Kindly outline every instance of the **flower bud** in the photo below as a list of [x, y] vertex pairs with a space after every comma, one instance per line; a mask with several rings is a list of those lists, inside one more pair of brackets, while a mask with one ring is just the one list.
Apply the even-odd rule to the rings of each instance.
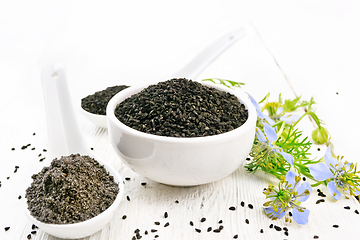
[[312, 138], [316, 143], [321, 144], [325, 143], [330, 139], [330, 135], [327, 129], [323, 127], [322, 128], [318, 128], [314, 130], [313, 130], [312, 134]]

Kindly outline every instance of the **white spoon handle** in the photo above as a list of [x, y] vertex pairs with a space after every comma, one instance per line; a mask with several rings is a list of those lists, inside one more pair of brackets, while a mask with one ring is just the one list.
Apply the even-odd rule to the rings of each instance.
[[48, 131], [48, 155], [47, 159], [51, 161], [53, 158], [68, 155], [73, 153], [90, 154], [90, 150], [86, 148], [84, 141], [79, 130], [72, 105], [71, 99], [67, 85], [64, 68], [61, 64], [47, 65], [42, 70], [42, 82], [47, 119]]
[[194, 79], [213, 61], [224, 51], [234, 43], [245, 35], [245, 29], [242, 27], [231, 31], [220, 38], [214, 42], [202, 51], [192, 60], [185, 66], [176, 73], [172, 75], [172, 78], [183, 78]]

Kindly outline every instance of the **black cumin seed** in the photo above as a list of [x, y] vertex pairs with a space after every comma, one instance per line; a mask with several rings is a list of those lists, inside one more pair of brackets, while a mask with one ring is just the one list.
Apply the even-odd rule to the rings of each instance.
[[245, 219], [245, 223], [248, 224], [249, 224], [249, 220], [247, 219]]
[[289, 216], [291, 217], [292, 216], [292, 212], [289, 212]]
[[208, 227], [207, 232], [210, 232], [212, 229], [212, 227]]
[[240, 205], [243, 207], [245, 206], [245, 203], [242, 201]]
[[31, 234], [36, 234], [38, 232], [36, 231], [31, 231]]
[[136, 240], [136, 237], [134, 236], [133, 235], [132, 240]]
[[287, 237], [289, 235], [288, 231], [285, 231], [284, 233]]
[[248, 207], [251, 209], [253, 209], [253, 205], [252, 204], [248, 204]]
[[155, 229], [151, 229], [151, 232], [157, 232], [157, 230]]
[[222, 225], [221, 225], [219, 226], [219, 230], [221, 230], [225, 227]]
[[15, 169], [18, 169], [19, 167], [20, 166], [15, 166]]
[[18, 199], [21, 199], [22, 198], [20, 194], [18, 197]]
[[31, 239], [31, 234], [28, 234], [27, 237], [27, 239]]
[[43, 149], [43, 152], [47, 152], [47, 149]]
[[316, 201], [316, 204], [320, 204], [321, 202], [325, 202], [325, 200], [324, 199], [320, 199]]
[[236, 208], [233, 206], [229, 207], [229, 210], [234, 211]]
[[219, 229], [214, 229], [213, 232], [218, 233], [220, 233], [221, 230]]
[[158, 238], [159, 236], [160, 235], [155, 235], [154, 238]]
[[275, 225], [274, 228], [275, 230], [280, 231], [282, 230], [282, 228], [278, 226]]
[[10, 175], [9, 177], [8, 175], [7, 180], [10, 179]]
[[194, 225], [192, 221], [190, 221], [190, 225], [193, 226]]
[[155, 225], [160, 225], [160, 222], [156, 221], [158, 222], [154, 222]]
[[333, 225], [334, 228], [339, 228], [339, 225]]
[[201, 233], [201, 229], [195, 228], [195, 231], [199, 233]]
[[34, 147], [32, 148], [31, 149], [31, 150], [35, 150], [35, 147]]
[[42, 158], [38, 160], [40, 161], [41, 162], [46, 158]]
[[126, 198], [129, 202], [130, 201], [130, 197], [128, 196], [126, 196]]
[[134, 233], [139, 233], [140, 232], [140, 228], [139, 230], [138, 228], [134, 230]]
[[39, 228], [35, 225], [33, 223], [31, 229], [32, 227], [32, 230]]
[[167, 223], [165, 223], [164, 227], [166, 227], [170, 225], [168, 221]]
[[144, 233], [146, 236], [148, 233], [148, 231], [146, 229]]
[[303, 177], [303, 181], [306, 181], [306, 177]]
[[223, 220], [219, 220], [218, 224], [219, 222], [219, 224], [223, 223]]
[[11, 228], [9, 227], [5, 227], [4, 230], [7, 231]]
[[238, 237], [237, 233], [236, 235], [233, 236], [234, 239], [237, 239]]
[[288, 231], [288, 228], [287, 227], [283, 227], [284, 232], [285, 231]]
[[354, 212], [357, 214], [359, 214], [359, 210], [358, 212], [357, 208]]
[[346, 206], [343, 208], [349, 210], [350, 208], [350, 206]]
[[166, 211], [164, 214], [164, 218], [167, 218], [168, 217], [168, 213]]
[[180, 202], [177, 200], [175, 200], [175, 203], [178, 204]]
[[144, 186], [146, 185], [146, 182], [142, 182], [141, 185]]
[[318, 239], [320, 237], [316, 235], [315, 234], [313, 238], [316, 239]]
[[16, 150], [14, 149], [16, 148], [11, 148], [12, 151]]
[[260, 229], [260, 233], [263, 233], [264, 232], [263, 229]]
[[206, 220], [206, 218], [204, 217], [202, 218], [201, 218], [200, 222], [205, 222]]
[[316, 149], [319, 151], [322, 149], [318, 148]]
[[270, 223], [269, 228], [273, 228], [273, 226], [275, 225], [271, 224]]
[[37, 134], [35, 133], [33, 133], [33, 136]]
[[131, 180], [131, 178], [129, 177], [125, 177], [126, 182], [127, 181]]
[[123, 215], [122, 218], [123, 219], [125, 220], [127, 217], [126, 215]]

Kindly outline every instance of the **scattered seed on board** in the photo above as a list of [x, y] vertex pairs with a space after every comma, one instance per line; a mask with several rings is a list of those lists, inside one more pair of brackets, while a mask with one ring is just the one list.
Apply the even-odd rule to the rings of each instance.
[[249, 220], [247, 219], [245, 219], [245, 223], [248, 224], [249, 224]]
[[201, 218], [200, 222], [205, 222], [206, 220], [206, 218], [204, 217], [202, 218]]
[[164, 218], [167, 218], [168, 217], [168, 213], [166, 211], [164, 214]]
[[34, 224], [33, 223], [31, 228], [34, 229], [32, 230], [39, 228]]
[[157, 230], [155, 229], [151, 229], [151, 232], [157, 232]]
[[229, 210], [234, 211], [236, 208], [233, 206], [229, 207]]
[[245, 203], [242, 201], [240, 205], [243, 207], [245, 206]]
[[18, 199], [21, 199], [23, 197], [20, 195], [19, 194]]
[[199, 233], [201, 233], [201, 229], [195, 228], [195, 231]]
[[357, 208], [354, 212], [357, 214], [359, 214], [359, 210], [358, 212]]
[[320, 237], [316, 235], [315, 234], [313, 238], [316, 239], [318, 239]]
[[220, 233], [221, 230], [219, 229], [214, 229], [213, 232], [218, 233]]
[[128, 196], [126, 196], [126, 198], [129, 202], [130, 201], [130, 197]]
[[125, 215], [123, 215], [122, 218], [124, 220], [128, 217]]
[[193, 226], [194, 226], [193, 222], [191, 221], [190, 220], [190, 225]]
[[264, 232], [263, 229], [260, 229], [260, 233], [263, 233]]
[[156, 221], [158, 222], [154, 222], [155, 225], [160, 225], [160, 222]]
[[31, 239], [32, 238], [31, 234], [28, 234], [27, 237], [27, 239]]
[[208, 227], [207, 232], [210, 232], [212, 229], [212, 227]]
[[232, 237], [235, 239], [237, 239], [238, 238], [238, 234], [237, 234]]
[[334, 228], [339, 228], [339, 225], [333, 225]]
[[158, 238], [159, 236], [160, 235], [155, 235], [154, 238]]
[[248, 207], [251, 209], [253, 209], [253, 205], [252, 204], [248, 204]]
[[164, 227], [166, 227], [170, 225], [168, 221], [167, 223], [165, 223]]
[[273, 228], [273, 226], [275, 225], [271, 224], [270, 223], [269, 228]]
[[281, 227], [274, 225], [274, 229], [278, 231], [281, 231], [283, 229]]
[[146, 185], [146, 182], [142, 182], [141, 185], [144, 186]]
[[4, 230], [7, 231], [11, 228], [9, 227], [5, 227]]
[[31, 234], [36, 234], [38, 232], [36, 231], [31, 231]]
[[220, 225], [219, 228], [221, 230], [225, 227], [222, 225]]
[[325, 199], [320, 199], [316, 201], [316, 204], [320, 204], [321, 202], [325, 202]]
[[350, 206], [345, 206], [344, 209], [350, 210]]
[[285, 231], [284, 233], [287, 237], [289, 235], [288, 231]]

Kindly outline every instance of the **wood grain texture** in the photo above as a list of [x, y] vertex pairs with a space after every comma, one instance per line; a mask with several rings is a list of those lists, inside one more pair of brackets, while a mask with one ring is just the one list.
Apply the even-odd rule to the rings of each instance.
[[[259, 100], [269, 92], [275, 101], [280, 93], [285, 99], [301, 95], [307, 100], [313, 95], [317, 103], [316, 111], [331, 133], [333, 152], [337, 155], [344, 155], [350, 162], [358, 162], [357, 139], [359, 132], [355, 119], [359, 119], [359, 112], [355, 110], [358, 96], [355, 82], [360, 78], [358, 67], [360, 49], [358, 45], [359, 9], [356, 1], [302, 1], [270, 1], [256, 1], [249, 3], [234, 1], [223, 1], [219, 3], [204, 1], [183, 1], [172, 7], [165, 1], [156, 1], [151, 4], [141, 0], [142, 8], [137, 3], [119, 4], [114, 1], [98, 5], [94, 1], [85, 6], [79, 3], [48, 3], [43, 8], [53, 14], [46, 24], [40, 17], [50, 17], [33, 5], [26, 5], [38, 18], [23, 10], [13, 16], [0, 7], [0, 20], [7, 18], [8, 22], [0, 21], [0, 32], [4, 33], [0, 53], [0, 77], [2, 85], [0, 92], [0, 151], [3, 155], [0, 159], [0, 239], [11, 240], [25, 239], [32, 229], [23, 212], [24, 191], [32, 175], [48, 164], [48, 159], [40, 161], [47, 153], [47, 130], [39, 71], [42, 63], [50, 53], [60, 53], [65, 57], [70, 90], [75, 105], [87, 94], [117, 84], [140, 84], [166, 78], [187, 62], [200, 50], [214, 39], [214, 34], [221, 33], [240, 23], [247, 27], [247, 35], [231, 47], [206, 69], [196, 80], [215, 77], [229, 79], [246, 83], [243, 89]], [[135, 230], [139, 229], [143, 239], [183, 239], [232, 239], [236, 235], [241, 239], [313, 239], [315, 234], [321, 239], [356, 239], [360, 234], [360, 215], [354, 212], [360, 205], [354, 198], [348, 199], [342, 198], [336, 202], [329, 196], [325, 187], [319, 187], [327, 196], [324, 203], [316, 204], [319, 197], [315, 188], [304, 206], [311, 211], [308, 225], [302, 226], [292, 223], [285, 223], [283, 219], [274, 221], [267, 218], [261, 209], [265, 199], [262, 189], [270, 183], [276, 184], [275, 178], [261, 173], [249, 174], [242, 167], [224, 179], [205, 185], [185, 188], [168, 186], [151, 181], [135, 173], [121, 162], [111, 147], [107, 131], [94, 126], [78, 112], [77, 117], [82, 133], [88, 144], [99, 157], [117, 169], [123, 177], [131, 177], [125, 184], [124, 198], [113, 219], [104, 229], [83, 240], [132, 239]], [[315, 128], [309, 119], [298, 125], [307, 136]], [[314, 157], [324, 156], [326, 145], [313, 145], [311, 151]], [[38, 230], [31, 239], [42, 240], [55, 240], [59, 239]], [[268, 228], [270, 224], [289, 228], [289, 236], [272, 228]], [[93, 19], [91, 12], [96, 12], [104, 18]], [[25, 32], [31, 22], [35, 23], [32, 31]], [[163, 11], [155, 4], [163, 4], [168, 11]], [[51, 24], [55, 24], [51, 34], [46, 31]], [[223, 229], [218, 233], [212, 231], [222, 225]], [[9, 3], [8, 9], [14, 9], [15, 5]], [[20, 147], [31, 143], [25, 150]], [[186, 18], [173, 17], [184, 14]], [[31, 19], [30, 23], [25, 22], [26, 18]], [[15, 166], [20, 166], [15, 174]], [[9, 225], [11, 230], [4, 230]]]

